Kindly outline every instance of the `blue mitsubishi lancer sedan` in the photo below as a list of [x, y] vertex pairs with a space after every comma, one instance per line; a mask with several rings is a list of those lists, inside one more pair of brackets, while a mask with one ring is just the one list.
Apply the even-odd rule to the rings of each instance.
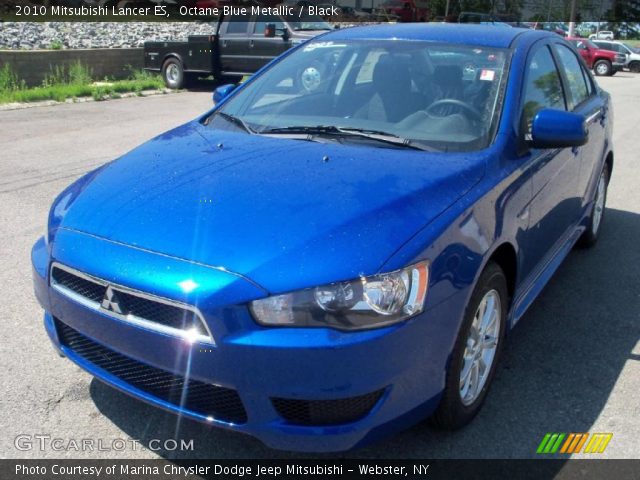
[[337, 452], [359, 446], [427, 418], [439, 428], [456, 429], [470, 422], [485, 402], [509, 330], [516, 324], [575, 245], [593, 246], [603, 225], [608, 181], [613, 170], [612, 113], [609, 95], [601, 90], [573, 47], [554, 33], [492, 26], [407, 24], [352, 28], [330, 32], [289, 50], [241, 86], [225, 85], [215, 91], [216, 106], [199, 118], [159, 136], [77, 180], [59, 195], [50, 210], [46, 234], [32, 249], [35, 293], [44, 310], [44, 327], [60, 353], [103, 382], [168, 411], [215, 426], [253, 435], [274, 449]]

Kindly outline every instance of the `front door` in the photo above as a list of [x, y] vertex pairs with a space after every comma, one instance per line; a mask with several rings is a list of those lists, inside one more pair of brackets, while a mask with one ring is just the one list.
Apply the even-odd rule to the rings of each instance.
[[[531, 149], [524, 160], [532, 172], [532, 188], [533, 196], [529, 211], [529, 225], [526, 233], [527, 257], [523, 259], [524, 275], [530, 274], [535, 268], [543, 268], [567, 237], [566, 236], [579, 217], [580, 203], [578, 196], [578, 178], [580, 170], [580, 148], [557, 148], [555, 149]], [[521, 122], [522, 135], [526, 138], [530, 136], [532, 120], [541, 108], [550, 108], [563, 110], [567, 109], [561, 76], [548, 44], [544, 42], [530, 54], [525, 75], [525, 80]]]

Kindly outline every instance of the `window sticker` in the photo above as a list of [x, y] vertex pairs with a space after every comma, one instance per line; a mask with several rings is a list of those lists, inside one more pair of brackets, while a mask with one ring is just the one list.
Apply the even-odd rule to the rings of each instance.
[[493, 70], [483, 69], [481, 72], [480, 76], [480, 80], [487, 81], [493, 81], [495, 78], [495, 71]]

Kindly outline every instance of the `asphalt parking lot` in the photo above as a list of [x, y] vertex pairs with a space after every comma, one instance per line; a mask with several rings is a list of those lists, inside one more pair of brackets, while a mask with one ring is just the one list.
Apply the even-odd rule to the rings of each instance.
[[[84, 457], [89, 458], [152, 458], [156, 456], [199, 458], [284, 458], [295, 455], [270, 450], [252, 438], [183, 420], [130, 398], [98, 382], [53, 351], [41, 323], [42, 312], [31, 291], [30, 247], [43, 232], [47, 210], [57, 193], [81, 174], [122, 154], [146, 140], [207, 110], [211, 103], [209, 92], [193, 92], [162, 96], [64, 105], [0, 112], [0, 323], [3, 334], [0, 343], [0, 376], [3, 388], [0, 405], [0, 458]], [[615, 110], [615, 165], [609, 194], [603, 234], [596, 249], [572, 253], [510, 337], [492, 391], [480, 416], [466, 429], [453, 433], [438, 432], [423, 424], [377, 444], [345, 454], [350, 457], [373, 458], [512, 458], [535, 457], [535, 449], [546, 432], [613, 432], [613, 437], [604, 455], [611, 458], [640, 458], [640, 211], [640, 130], [640, 75], [622, 73], [598, 82], [612, 93]], [[103, 439], [107, 445], [114, 439], [134, 439], [149, 448], [151, 440], [170, 438], [194, 439], [195, 451], [181, 452], [127, 448], [124, 452], [106, 451], [80, 452], [14, 448], [14, 438], [18, 435], [47, 435], [64, 439]]]

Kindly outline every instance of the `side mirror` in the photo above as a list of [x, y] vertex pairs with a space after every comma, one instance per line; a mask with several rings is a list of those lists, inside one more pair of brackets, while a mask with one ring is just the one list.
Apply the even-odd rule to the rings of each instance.
[[220, 86], [215, 89], [213, 95], [213, 101], [214, 105], [219, 103], [231, 94], [231, 92], [238, 86], [234, 84], [226, 84], [221, 86]]
[[285, 27], [283, 30], [282, 37], [283, 41], [287, 42], [290, 38], [290, 33], [288, 29], [288, 28]]
[[586, 144], [588, 139], [588, 130], [586, 124], [585, 119], [582, 115], [555, 109], [542, 109], [535, 116], [532, 123], [531, 137], [530, 146], [534, 148], [556, 148], [577, 147]]
[[276, 33], [276, 28], [275, 24], [271, 23], [267, 24], [266, 25], [264, 31], [264, 36], [268, 38], [272, 38], [275, 37]]

